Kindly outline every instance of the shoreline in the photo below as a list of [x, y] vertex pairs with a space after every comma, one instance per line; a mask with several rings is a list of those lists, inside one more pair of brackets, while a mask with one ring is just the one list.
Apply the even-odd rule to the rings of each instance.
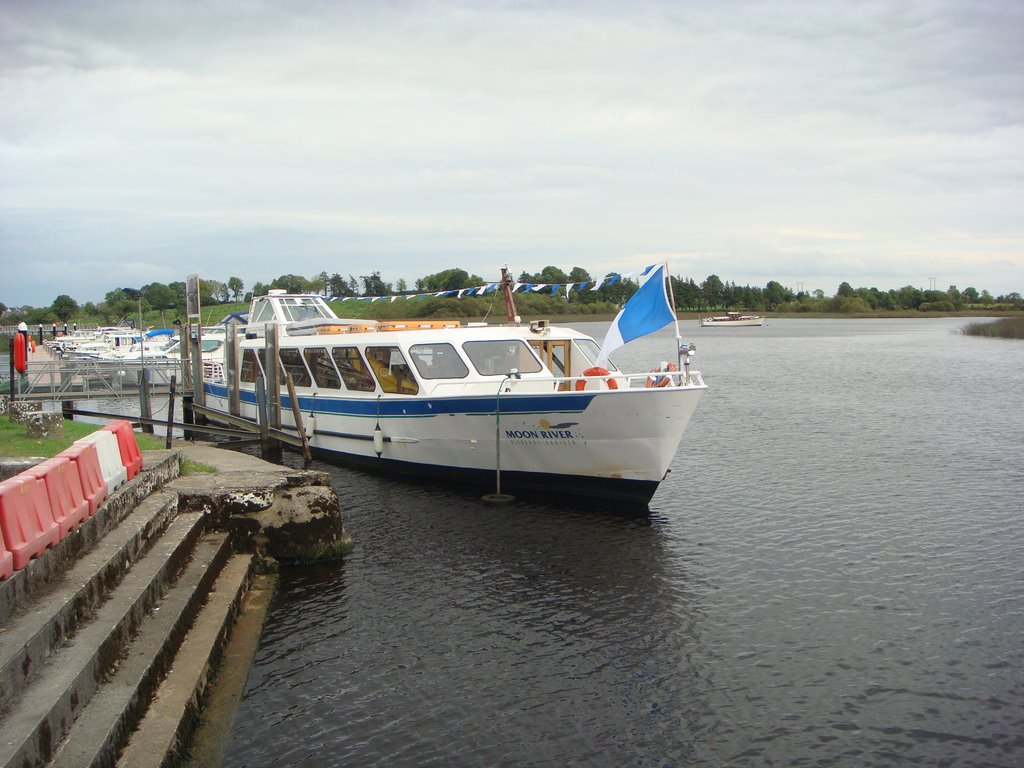
[[[1024, 317], [1024, 311], [997, 311], [989, 313], [977, 311], [965, 312], [921, 312], [914, 310], [899, 310], [901, 311], [862, 313], [815, 313], [767, 312], [759, 313], [768, 320], [787, 319], [909, 319], [958, 318], [980, 320], [994, 320], [1013, 317]], [[614, 314], [561, 314], [557, 315], [522, 315], [523, 324], [539, 320], [547, 320], [552, 323], [562, 324], [580, 322], [610, 322], [616, 318]], [[702, 317], [732, 310], [713, 310], [705, 312], [683, 312], [678, 315], [679, 321], [698, 320]], [[754, 310], [742, 310], [746, 312], [757, 312]]]

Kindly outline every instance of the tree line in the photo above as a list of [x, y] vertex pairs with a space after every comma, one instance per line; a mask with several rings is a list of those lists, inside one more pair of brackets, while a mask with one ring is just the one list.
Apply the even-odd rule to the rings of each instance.
[[[860, 313], [905, 310], [954, 312], [968, 310], [1023, 310], [1024, 303], [1019, 292], [998, 296], [970, 286], [961, 291], [953, 284], [946, 291], [925, 290], [910, 286], [883, 291], [873, 287], [855, 288], [843, 281], [832, 297], [820, 290], [795, 292], [772, 279], [763, 287], [730, 283], [713, 274], [699, 282], [689, 277], [671, 276], [672, 291], [677, 310], [699, 312], [735, 310], [798, 313]], [[268, 282], [255, 282], [248, 292], [243, 279], [232, 276], [225, 281], [200, 279], [200, 299], [203, 306], [248, 302], [252, 295], [263, 295], [273, 287], [292, 293], [315, 293], [328, 297], [412, 296], [487, 285], [487, 280], [460, 268], [451, 268], [416, 279], [411, 286], [403, 279], [388, 283], [377, 270], [358, 277], [323, 271], [308, 278], [288, 273]], [[166, 284], [154, 282], [137, 288], [116, 288], [106, 293], [103, 301], [80, 304], [67, 294], [58, 295], [49, 307], [8, 307], [0, 302], [0, 323], [9, 324], [25, 321], [30, 324], [47, 324], [74, 321], [111, 324], [159, 312], [160, 323], [185, 316], [185, 282], [179, 281]], [[469, 298], [434, 297], [387, 302], [346, 302], [338, 314], [385, 319], [401, 317], [476, 317], [503, 314], [499, 291], [486, 296]], [[522, 315], [552, 314], [604, 314], [616, 311], [639, 285], [629, 278], [605, 281], [604, 274], [598, 290], [516, 293], [516, 303]], [[562, 285], [592, 282], [596, 279], [583, 267], [574, 267], [567, 273], [554, 266], [547, 266], [537, 273], [521, 272], [516, 280], [521, 283]]]

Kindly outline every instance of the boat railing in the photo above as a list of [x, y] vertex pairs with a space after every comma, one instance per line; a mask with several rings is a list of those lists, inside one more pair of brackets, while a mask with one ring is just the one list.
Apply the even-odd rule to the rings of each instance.
[[[439, 397], [450, 397], [470, 395], [492, 395], [496, 393], [500, 384], [502, 394], [540, 394], [565, 392], [609, 390], [616, 391], [645, 388], [649, 373], [637, 373], [629, 374], [615, 373], [608, 376], [588, 377], [578, 376], [560, 377], [508, 378], [491, 381], [444, 381], [436, 383], [421, 393]], [[671, 388], [701, 388], [705, 386], [700, 371], [666, 372], [658, 375], [669, 378]], [[611, 379], [616, 385], [612, 388], [605, 379]]]

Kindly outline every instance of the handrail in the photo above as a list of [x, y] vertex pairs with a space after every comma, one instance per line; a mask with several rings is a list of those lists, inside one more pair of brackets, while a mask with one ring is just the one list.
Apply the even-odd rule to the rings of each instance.
[[[558, 377], [524, 377], [520, 379], [508, 379], [502, 390], [502, 394], [552, 393], [557, 394], [575, 392], [576, 383], [580, 381], [601, 381], [605, 379], [613, 379], [620, 384], [618, 389], [607, 391], [624, 392], [633, 391], [645, 388], [646, 379], [651, 373], [635, 373], [627, 374], [615, 371], [607, 376], [589, 377], [578, 376]], [[455, 382], [449, 381], [440, 382], [429, 389], [429, 396], [457, 396], [467, 394], [493, 395], [494, 385], [491, 381], [472, 380]], [[658, 375], [669, 377], [673, 383], [669, 388], [698, 389], [705, 387], [700, 371], [682, 372], [666, 372]], [[429, 384], [428, 380], [422, 383], [425, 390]], [[597, 390], [586, 390], [592, 393]]]
[[168, 384], [171, 374], [180, 373], [181, 361], [172, 359], [120, 360], [75, 360], [65, 359], [28, 362], [24, 376], [19, 377], [17, 397], [29, 399], [90, 399], [98, 397], [121, 397], [139, 392], [138, 373], [144, 371], [151, 386], [158, 387]]

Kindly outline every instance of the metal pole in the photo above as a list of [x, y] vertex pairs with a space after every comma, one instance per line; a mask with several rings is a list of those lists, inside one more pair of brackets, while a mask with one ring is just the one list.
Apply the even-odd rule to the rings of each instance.
[[172, 431], [176, 390], [176, 374], [172, 373], [170, 381], [167, 424], [165, 444], [166, 449], [171, 449]]
[[668, 281], [670, 301], [674, 319], [676, 336], [677, 358], [677, 371], [682, 371], [682, 354], [680, 347], [682, 339], [679, 327], [678, 317], [676, 315], [676, 310], [674, 296], [674, 289], [672, 284], [672, 280], [667, 263], [665, 261], [666, 277]]
[[506, 382], [514, 377], [519, 378], [518, 371], [514, 370], [503, 377], [496, 394], [495, 408], [496, 418], [496, 490], [494, 494], [483, 495], [482, 500], [487, 504], [504, 504], [514, 502], [515, 496], [501, 493], [501, 480], [500, 447], [501, 443], [500, 420], [500, 396]]

